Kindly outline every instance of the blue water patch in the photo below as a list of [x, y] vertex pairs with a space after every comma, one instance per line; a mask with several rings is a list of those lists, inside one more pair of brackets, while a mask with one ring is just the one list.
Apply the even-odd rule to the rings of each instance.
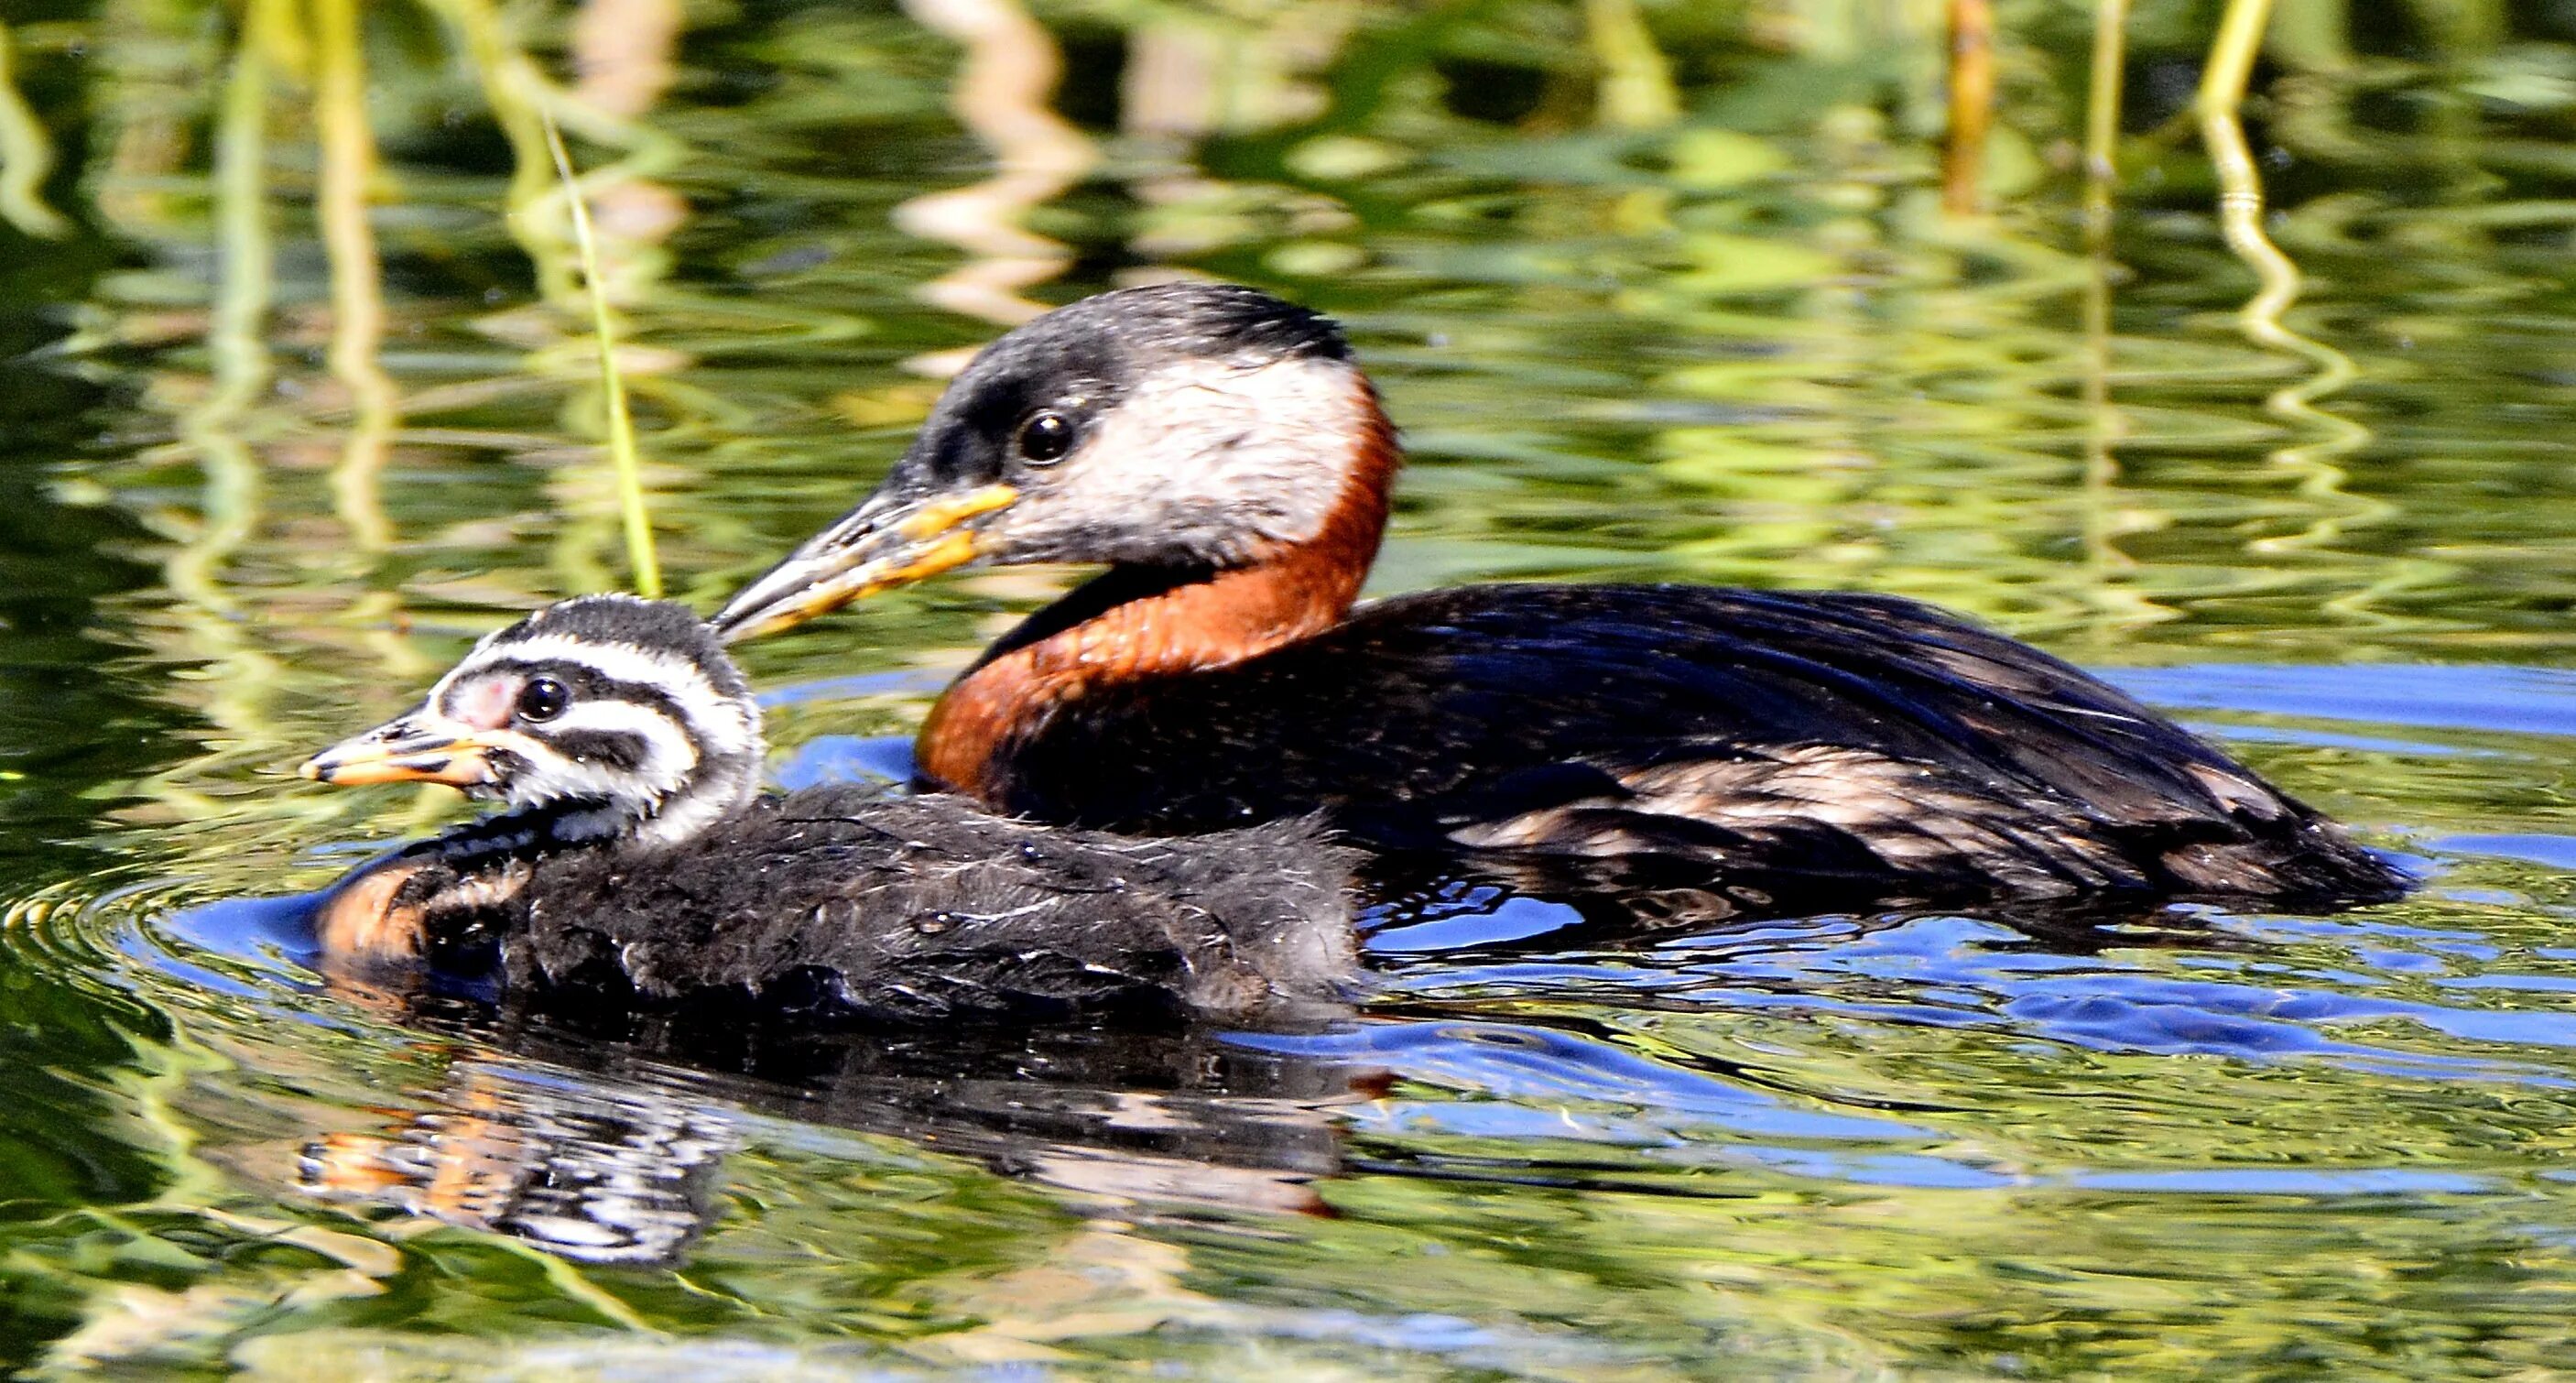
[[[1551, 1029], [1492, 1023], [1398, 1022], [1321, 1035], [1235, 1035], [1229, 1041], [1266, 1050], [1354, 1064], [1379, 1064], [1401, 1079], [1482, 1098], [1385, 1099], [1345, 1114], [1355, 1131], [1387, 1138], [1457, 1137], [1526, 1148], [1517, 1166], [1541, 1172], [1562, 1159], [1543, 1151], [1550, 1142], [1634, 1148], [1641, 1169], [1710, 1169], [1739, 1165], [1797, 1177], [1879, 1186], [1980, 1191], [2022, 1186], [2185, 1195], [2356, 1196], [2478, 1194], [2500, 1189], [2485, 1176], [2403, 1168], [2188, 1167], [2031, 1174], [1926, 1151], [1887, 1148], [1889, 1142], [1923, 1143], [1939, 1136], [1929, 1129], [1891, 1119], [1795, 1109], [1771, 1095], [1622, 1050], [1615, 1045]], [[1444, 1155], [1427, 1147], [1416, 1154], [1438, 1163]]]
[[271, 997], [270, 991], [240, 981], [156, 947], [138, 929], [121, 933], [116, 943], [120, 955], [136, 965], [155, 970], [190, 987], [235, 998], [263, 1001]]
[[2576, 736], [2576, 671], [2503, 665], [2428, 665], [2364, 664], [2329, 666], [2289, 666], [2210, 663], [2170, 667], [2096, 669], [2097, 675], [2144, 701], [2163, 707], [2288, 716], [2321, 721], [2361, 722], [2448, 729]]
[[[2275, 930], [2277, 943], [2330, 941], [2343, 948], [2350, 962], [2338, 966], [2317, 955], [2198, 953], [2184, 955], [2110, 947], [2092, 956], [2027, 950], [2018, 935], [1990, 921], [1936, 915], [1829, 927], [1830, 946], [1768, 928], [1769, 944], [1750, 947], [1724, 936], [1668, 944], [1646, 955], [1564, 956], [1396, 976], [1387, 989], [1418, 1000], [1491, 1002], [1521, 996], [1592, 996], [1614, 1003], [1652, 995], [1658, 1009], [1707, 1013], [1741, 1010], [1917, 1028], [1984, 1029], [2092, 1051], [2217, 1057], [2256, 1063], [2311, 1059], [2414, 1079], [2467, 1079], [2556, 1088], [2569, 1084], [2561, 1072], [2508, 1058], [2355, 1040], [2336, 1030], [2357, 1025], [2394, 1023], [2497, 1047], [2576, 1049], [2576, 1013], [2536, 1007], [2454, 1007], [2392, 992], [2398, 982], [2446, 981], [2454, 955], [2462, 965], [2493, 965], [2497, 948], [2456, 933], [2356, 919], [2212, 918], [2254, 931]], [[2487, 977], [2478, 987], [2497, 993], [2554, 994], [2567, 986], [2556, 977]]]
[[2549, 834], [2459, 834], [2440, 837], [2429, 843], [2433, 849], [2453, 854], [2488, 856], [2518, 860], [2576, 871], [2576, 838]]
[[2423, 1195], [2486, 1193], [2499, 1189], [2493, 1182], [2476, 1176], [2405, 1169], [2348, 1169], [2328, 1170], [2232, 1168], [2078, 1173], [2067, 1179], [2070, 1184], [2087, 1189], [2171, 1193], [2292, 1196]]
[[[1253, 1332], [1290, 1338], [1345, 1341], [1373, 1348], [1439, 1356], [1464, 1366], [1520, 1377], [1535, 1369], [1551, 1374], [1594, 1374], [1627, 1360], [1624, 1352], [1596, 1341], [1534, 1330], [1481, 1324], [1434, 1312], [1372, 1317], [1349, 1309], [1273, 1308], [1257, 1314], [1246, 1313], [1229, 1320], [1224, 1328], [1233, 1333]], [[1194, 1376], [1189, 1369], [1156, 1370], [1158, 1376]], [[1032, 1371], [1024, 1376], [1031, 1383], [1057, 1374]], [[1012, 1374], [1010, 1383], [1019, 1383], [1022, 1375]], [[1166, 1324], [1166, 1331], [1184, 1327]]]
[[1582, 924], [1582, 914], [1567, 905], [1527, 897], [1505, 896], [1491, 909], [1456, 913], [1426, 921], [1382, 928], [1365, 937], [1365, 950], [1374, 953], [1413, 953], [1471, 949], [1519, 941]]
[[[1890, 1119], [1796, 1109], [1771, 1096], [1671, 1063], [1647, 1058], [1600, 1040], [1532, 1025], [1428, 1021], [1371, 1023], [1340, 1032], [1310, 1035], [1234, 1034], [1227, 1039], [1238, 1045], [1344, 1063], [1382, 1066], [1398, 1078], [1515, 1101], [1516, 1106], [1454, 1101], [1387, 1106], [1360, 1119], [1387, 1118], [1400, 1108], [1451, 1133], [1526, 1137], [1533, 1112], [1554, 1135], [1604, 1141], [1669, 1141], [1674, 1124], [1715, 1124], [1746, 1135], [1808, 1139], [1923, 1139], [1928, 1131]], [[1631, 1112], [1625, 1121], [1597, 1109], [1563, 1109], [1567, 1101], [1619, 1107]]]
[[1974, 1190], [1998, 1189], [2018, 1184], [2023, 1178], [1956, 1160], [1925, 1155], [1888, 1154], [1861, 1156], [1810, 1149], [1776, 1148], [1751, 1148], [1739, 1150], [1751, 1160], [1769, 1169], [1803, 1177], [1847, 1181], [1875, 1185], [1929, 1189]]
[[2338, 748], [2426, 757], [2497, 757], [2495, 751], [2421, 741], [2296, 728], [2258, 726], [2184, 719], [2183, 727], [2205, 737], [2241, 743], [2276, 744], [2315, 748]]
[[861, 736], [829, 735], [802, 743], [772, 774], [777, 785], [789, 792], [826, 784], [859, 783], [899, 784], [910, 781], [915, 771], [911, 740], [901, 736]]
[[954, 674], [950, 672], [925, 668], [908, 668], [891, 671], [840, 676], [790, 684], [758, 693], [756, 700], [765, 708], [783, 707], [821, 701], [850, 700], [886, 695], [932, 695], [943, 689]]
[[2576, 993], [2576, 975], [2548, 975], [2495, 974], [2461, 977], [2447, 977], [2433, 982], [2439, 987], [2474, 990], [2481, 989], [2536, 993]]
[[[273, 955], [308, 964], [316, 954], [312, 916], [323, 892], [270, 897], [239, 897], [202, 903], [162, 917], [156, 925], [165, 934], [206, 952], [246, 959]], [[172, 973], [197, 974], [197, 968], [175, 958], [153, 957], [149, 962]], [[227, 981], [225, 992], [237, 992]]]

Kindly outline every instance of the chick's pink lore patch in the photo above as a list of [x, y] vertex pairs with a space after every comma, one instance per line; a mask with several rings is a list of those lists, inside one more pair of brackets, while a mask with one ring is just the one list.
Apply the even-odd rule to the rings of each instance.
[[450, 691], [447, 712], [459, 721], [478, 730], [498, 729], [510, 723], [519, 689], [518, 679], [509, 677], [494, 677], [480, 679]]

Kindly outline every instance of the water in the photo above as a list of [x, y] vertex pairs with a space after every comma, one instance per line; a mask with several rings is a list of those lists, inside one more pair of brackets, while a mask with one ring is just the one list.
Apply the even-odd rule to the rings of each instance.
[[[2576, 227], [2576, 32], [2557, 8], [2281, 6], [2253, 134], [2279, 241], [2308, 277], [2288, 324], [2351, 364], [2248, 338], [2233, 316], [2256, 284], [2220, 241], [2195, 143], [2132, 143], [2110, 259], [2087, 258], [2079, 219], [2084, 15], [2008, 8], [1987, 219], [1938, 212], [1936, 7], [1284, 4], [1173, 16], [1070, 4], [999, 16], [966, 83], [950, 5], [587, 6], [365, 5], [363, 108], [329, 19], [352, 6], [23, 3], [7, 9], [19, 88], [54, 139], [63, 238], [0, 234], [0, 993], [0, 1363], [48, 1375], [847, 1377], [1095, 1375], [1638, 1378], [1713, 1375], [2535, 1375], [2560, 1367], [2576, 1296], [2576, 879], [2571, 227]], [[1344, 318], [1413, 448], [1379, 590], [1532, 576], [1870, 588], [1942, 601], [2108, 672], [2424, 872], [2412, 899], [2325, 918], [2195, 909], [2086, 917], [1851, 916], [1612, 936], [1542, 902], [1469, 892], [1376, 911], [1368, 944], [1385, 992], [1346, 1030], [1116, 1041], [1078, 1034], [726, 1047], [650, 1030], [604, 1035], [397, 1001], [312, 974], [283, 898], [457, 812], [439, 798], [316, 790], [276, 771], [400, 703], [511, 611], [625, 578], [582, 312], [542, 175], [511, 188], [532, 70], [561, 74], [588, 53], [575, 152], [592, 174], [667, 570], [703, 609], [859, 494], [929, 404], [932, 357], [990, 339], [1015, 287], [1047, 303], [1176, 267], [1265, 284]], [[1021, 571], [934, 582], [749, 651], [790, 783], [878, 774], [950, 669], [1064, 578]], [[2189, 99], [2209, 15], [2138, 5], [2125, 125], [2143, 136]], [[1007, 97], [1053, 50], [1069, 72], [1052, 120]], [[381, 170], [351, 179], [353, 135], [372, 134]]]

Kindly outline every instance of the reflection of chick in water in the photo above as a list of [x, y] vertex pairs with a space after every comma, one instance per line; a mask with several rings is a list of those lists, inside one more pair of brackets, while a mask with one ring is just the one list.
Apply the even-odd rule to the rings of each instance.
[[297, 1176], [306, 1191], [375, 1203], [459, 1226], [512, 1235], [581, 1261], [645, 1263], [671, 1261], [710, 1217], [721, 1159], [737, 1142], [729, 1120], [713, 1109], [674, 1100], [620, 1098], [617, 1091], [513, 1080], [506, 1067], [462, 1066], [450, 1109], [420, 1114], [392, 1137], [331, 1133], [306, 1145]]
[[913, 1152], [976, 1158], [995, 1171], [1079, 1194], [1082, 1203], [1131, 1220], [1155, 1205], [1231, 1211], [1310, 1212], [1322, 1208], [1308, 1184], [1342, 1164], [1333, 1108], [1381, 1093], [1376, 1078], [1333, 1062], [1267, 1056], [1194, 1033], [1025, 1040], [943, 1035], [935, 1049], [875, 1041], [838, 1049], [840, 1068], [791, 1085], [678, 1071], [613, 1053], [613, 1075], [552, 1064], [555, 1057], [594, 1065], [600, 1052], [577, 1040], [519, 1032], [507, 1040], [541, 1059], [503, 1057], [458, 1061], [424, 1108], [388, 1132], [329, 1132], [305, 1144], [296, 1174], [300, 1190], [519, 1238], [580, 1262], [671, 1263], [724, 1214], [728, 1154], [761, 1143], [771, 1116], [895, 1137]]
[[498, 963], [517, 992], [602, 1007], [678, 1002], [899, 1024], [957, 1017], [1251, 1020], [1330, 1008], [1353, 969], [1345, 854], [1295, 822], [1172, 843], [1055, 829], [989, 816], [954, 798], [884, 799], [851, 787], [762, 796], [760, 719], [747, 687], [707, 628], [678, 605], [591, 596], [557, 605], [487, 638], [410, 713], [315, 756], [304, 774], [334, 784], [436, 781], [505, 800], [514, 810], [405, 849], [358, 869], [326, 895], [317, 914], [326, 963], [347, 971], [427, 960], [445, 970]]

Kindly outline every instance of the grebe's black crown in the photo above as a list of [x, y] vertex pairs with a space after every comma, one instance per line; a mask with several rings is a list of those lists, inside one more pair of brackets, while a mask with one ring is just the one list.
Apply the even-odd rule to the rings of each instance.
[[1033, 360], [1114, 354], [1130, 367], [1179, 358], [1256, 362], [1297, 358], [1350, 359], [1349, 347], [1338, 325], [1329, 317], [1255, 289], [1232, 284], [1176, 283], [1111, 291], [1056, 309], [997, 342], [975, 364], [998, 372], [1020, 369]]
[[1123, 289], [1077, 301], [1025, 324], [982, 350], [944, 393], [902, 469], [929, 483], [986, 483], [1005, 476], [1010, 435], [1038, 409], [1057, 408], [1079, 429], [1114, 408], [1154, 371], [1189, 362], [1248, 369], [1293, 360], [1348, 361], [1351, 353], [1339, 327], [1329, 318], [1254, 289], [1234, 285], [1186, 283]]

